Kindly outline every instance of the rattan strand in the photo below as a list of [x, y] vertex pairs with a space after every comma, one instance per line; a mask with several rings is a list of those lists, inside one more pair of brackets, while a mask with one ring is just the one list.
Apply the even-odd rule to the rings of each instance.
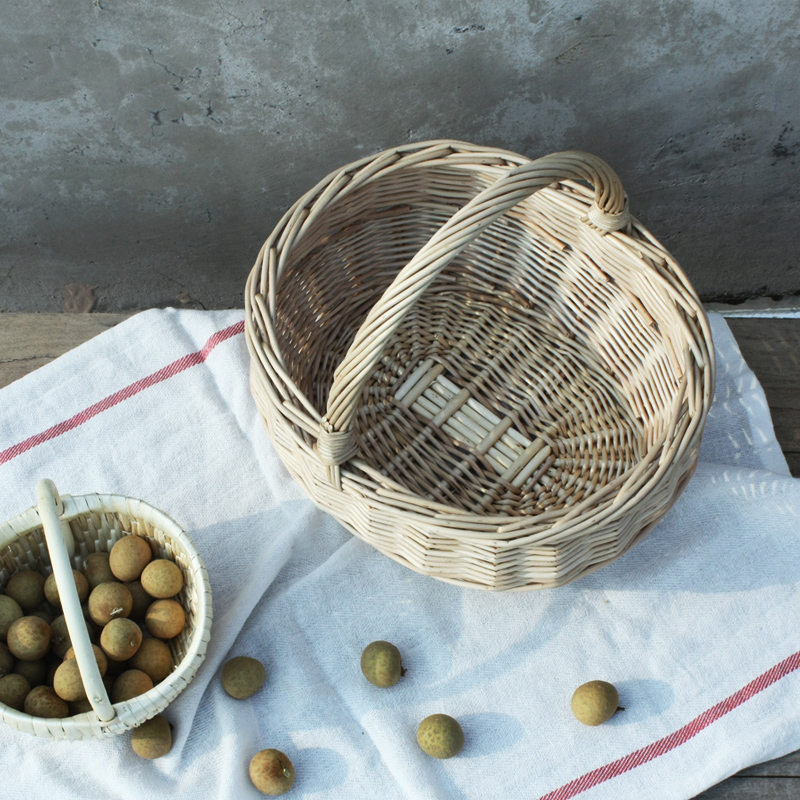
[[513, 153], [448, 140], [406, 146], [365, 158], [330, 175], [297, 201], [264, 244], [246, 285], [246, 337], [251, 354], [251, 392], [278, 453], [309, 496], [358, 536], [412, 569], [452, 583], [497, 590], [531, 589], [565, 584], [618, 558], [652, 529], [677, 499], [695, 468], [704, 424], [714, 387], [714, 356], [708, 324], [696, 294], [675, 260], [630, 214], [627, 198], [614, 172], [598, 158], [578, 152], [557, 153], [532, 162]]

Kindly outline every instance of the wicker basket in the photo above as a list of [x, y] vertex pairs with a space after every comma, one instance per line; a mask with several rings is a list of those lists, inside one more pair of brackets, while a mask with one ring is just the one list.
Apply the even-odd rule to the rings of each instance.
[[709, 326], [697, 296], [676, 262], [628, 212], [626, 197], [616, 174], [599, 158], [580, 152], [558, 153], [533, 161], [511, 153], [448, 140], [404, 146], [358, 161], [326, 177], [288, 211], [261, 250], [246, 287], [246, 336], [251, 356], [251, 391], [275, 448], [306, 493], [356, 535], [413, 570], [453, 583], [496, 590], [527, 589], [563, 585], [618, 558], [652, 529], [680, 495], [695, 469], [704, 424], [714, 389], [715, 364]]
[[[187, 535], [173, 519], [143, 501], [117, 495], [59, 496], [51, 480], [38, 483], [39, 505], [0, 526], [0, 584], [4, 587], [9, 577], [20, 567], [54, 573], [65, 619], [92, 711], [65, 718], [38, 718], [0, 704], [0, 719], [15, 729], [31, 734], [58, 739], [100, 738], [119, 734], [137, 726], [164, 710], [191, 681], [204, 658], [210, 635], [211, 615], [211, 591], [205, 566]], [[184, 576], [184, 588], [176, 598], [186, 610], [186, 625], [183, 632], [168, 642], [176, 667], [170, 675], [144, 694], [125, 702], [111, 704], [95, 660], [71, 571], [80, 568], [89, 552], [107, 551], [124, 535], [138, 535], [146, 538], [160, 558], [169, 558], [180, 566]]]

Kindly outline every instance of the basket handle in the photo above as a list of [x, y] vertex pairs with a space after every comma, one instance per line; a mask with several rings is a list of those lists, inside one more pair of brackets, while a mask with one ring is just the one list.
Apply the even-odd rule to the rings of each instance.
[[116, 713], [110, 701], [96, 662], [72, 573], [72, 568], [69, 559], [69, 550], [74, 548], [71, 533], [67, 534], [68, 526], [59, 519], [59, 507], [63, 511], [63, 506], [54, 483], [48, 479], [43, 479], [37, 484], [38, 512], [42, 525], [66, 623], [88, 699], [101, 721], [105, 722], [114, 718]]
[[322, 418], [316, 449], [320, 460], [329, 467], [341, 465], [358, 452], [353, 432], [358, 400], [388, 341], [399, 327], [406, 313], [441, 272], [459, 253], [497, 219], [533, 193], [557, 181], [572, 179], [587, 181], [595, 188], [595, 195], [586, 220], [603, 233], [624, 229], [630, 222], [626, 196], [617, 174], [599, 157], [578, 151], [564, 151], [551, 154], [510, 170], [457, 211], [433, 236], [398, 274], [364, 320], [344, 358], [335, 371], [325, 414]]

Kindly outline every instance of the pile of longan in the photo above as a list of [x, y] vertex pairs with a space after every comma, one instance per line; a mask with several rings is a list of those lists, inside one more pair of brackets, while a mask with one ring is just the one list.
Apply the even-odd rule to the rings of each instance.
[[[187, 623], [184, 608], [176, 598], [184, 587], [183, 571], [173, 560], [155, 557], [147, 538], [131, 534], [117, 540], [110, 551], [89, 553], [80, 571], [72, 572], [98, 667], [112, 703], [123, 702], [144, 693], [165, 679], [176, 667], [168, 642], [181, 633]], [[0, 703], [35, 717], [63, 718], [91, 711], [70, 640], [54, 577], [31, 569], [20, 569], [10, 577], [0, 598]]]

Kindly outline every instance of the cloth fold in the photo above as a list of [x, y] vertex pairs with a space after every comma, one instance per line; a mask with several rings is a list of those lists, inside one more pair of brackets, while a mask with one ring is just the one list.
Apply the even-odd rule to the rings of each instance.
[[[524, 593], [492, 594], [444, 584], [406, 569], [357, 539], [306, 499], [273, 451], [250, 394], [242, 312], [154, 310], [141, 313], [0, 391], [0, 520], [8, 519], [34, 505], [37, 480], [51, 477], [62, 494], [112, 492], [143, 498], [182, 523], [207, 564], [213, 592], [214, 619], [208, 656], [190, 685], [164, 712], [174, 726], [174, 749], [152, 763], [134, 755], [127, 735], [103, 741], [55, 742], [0, 727], [0, 761], [5, 796], [19, 798], [153, 797], [236, 798], [260, 796], [248, 779], [247, 763], [262, 748], [279, 748], [293, 761], [297, 780], [289, 796], [397, 800], [440, 798], [689, 798], [745, 767], [800, 748], [800, 559], [798, 545], [800, 482], [792, 479], [773, 432], [765, 397], [722, 317], [710, 316], [718, 362], [718, 382], [695, 475], [676, 505], [647, 538], [615, 563], [564, 588]], [[582, 727], [570, 714], [570, 698], [577, 685], [599, 677], [617, 685], [624, 709], [599, 728]], [[466, 733], [466, 746], [458, 757], [439, 762], [425, 755], [415, 743], [416, 724], [435, 711], [456, 717]], [[392, 689], [378, 689], [365, 681], [359, 667], [361, 649], [377, 638], [394, 642], [408, 672]], [[266, 664], [267, 683], [247, 701], [235, 701], [221, 690], [220, 667], [233, 655], [251, 655]]]

